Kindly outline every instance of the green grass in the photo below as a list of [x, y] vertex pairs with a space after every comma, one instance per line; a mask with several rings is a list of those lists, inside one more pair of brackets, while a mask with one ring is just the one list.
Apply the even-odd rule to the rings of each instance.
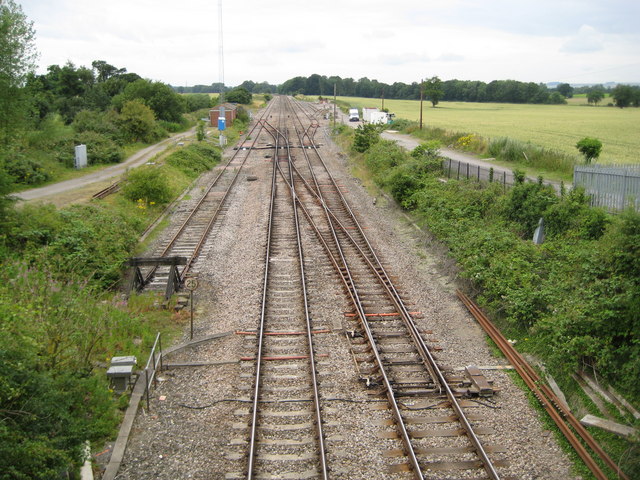
[[[640, 163], [637, 153], [640, 149], [640, 108], [620, 108], [602, 106], [611, 100], [606, 98], [596, 107], [586, 105], [586, 98], [579, 97], [566, 105], [543, 105], [449, 102], [442, 102], [434, 109], [428, 101], [423, 104], [423, 125], [430, 127], [436, 127], [457, 132], [473, 133], [488, 139], [507, 137], [561, 152], [581, 158], [575, 146], [578, 140], [588, 136], [598, 138], [604, 145], [598, 164], [625, 164]], [[396, 117], [415, 121], [419, 121], [419, 101], [385, 99], [384, 104]], [[356, 107], [381, 107], [381, 99], [347, 97], [337, 98]]]

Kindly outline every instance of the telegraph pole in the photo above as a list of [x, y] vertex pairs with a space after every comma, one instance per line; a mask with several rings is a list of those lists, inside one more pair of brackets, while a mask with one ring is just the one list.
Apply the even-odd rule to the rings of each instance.
[[220, 88], [218, 125], [220, 146], [224, 148], [226, 144], [226, 138], [223, 133], [226, 128], [226, 116], [224, 104], [224, 60], [223, 37], [223, 33], [222, 26], [223, 28], [222, 15], [222, 0], [218, 0], [219, 12], [219, 77], [221, 85]]
[[421, 79], [420, 86], [420, 116], [419, 129], [422, 130], [423, 122], [423, 106], [424, 86], [424, 81], [425, 80]]
[[334, 84], [334, 105], [333, 122], [333, 126], [335, 130], [336, 122], [336, 98], [337, 84]]

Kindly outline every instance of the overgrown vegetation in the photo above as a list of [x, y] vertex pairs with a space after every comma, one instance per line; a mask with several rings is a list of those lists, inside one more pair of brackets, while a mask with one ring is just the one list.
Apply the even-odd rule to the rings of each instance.
[[2, 263], [0, 274], [0, 472], [0, 478], [51, 479], [75, 471], [82, 459], [82, 447], [87, 439], [95, 444], [112, 436], [119, 422], [119, 401], [108, 388], [104, 369], [111, 357], [120, 354], [134, 355], [143, 363], [159, 329], [169, 333], [179, 326], [168, 311], [158, 311], [156, 297], [135, 297], [123, 303], [117, 293], [126, 260], [134, 254], [139, 235], [167, 203], [201, 173], [213, 167], [220, 159], [219, 149], [203, 142], [176, 150], [161, 164], [132, 169], [124, 185], [122, 195], [115, 195], [109, 201], [77, 205], [60, 210], [50, 205], [26, 205], [15, 209], [5, 203], [0, 225], [0, 259]]
[[127, 406], [109, 390], [105, 370], [112, 356], [126, 354], [144, 362], [158, 331], [171, 333], [180, 327], [169, 311], [159, 311], [156, 297], [135, 297], [125, 303], [118, 292], [127, 259], [135, 254], [140, 234], [171, 200], [200, 174], [220, 161], [220, 151], [206, 142], [178, 149], [162, 163], [130, 170], [122, 191], [104, 201], [80, 204], [59, 210], [50, 205], [15, 205], [8, 194], [17, 189], [55, 180], [71, 171], [75, 144], [87, 144], [89, 165], [119, 162], [142, 142], [151, 142], [191, 125], [212, 105], [208, 95], [180, 96], [165, 84], [146, 80], [101, 61], [92, 62], [92, 68], [51, 65], [45, 75], [30, 74], [33, 32], [21, 9], [11, 0], [0, 3], [0, 44], [13, 47], [4, 51], [2, 61], [13, 67], [0, 71], [0, 144], [0, 278], [0, 479], [33, 479], [76, 478], [87, 439], [95, 446], [112, 437], [121, 417], [118, 407]]
[[[478, 299], [511, 338], [519, 339], [518, 347], [541, 357], [555, 376], [565, 380], [577, 369], [596, 372], [598, 377], [613, 385], [636, 404], [640, 403], [640, 338], [640, 301], [636, 293], [640, 290], [640, 214], [631, 210], [615, 216], [588, 206], [588, 197], [579, 189], [558, 197], [552, 189], [541, 184], [521, 182], [505, 193], [501, 185], [442, 179], [441, 163], [432, 144], [423, 146], [409, 155], [392, 142], [376, 141], [358, 158], [379, 186], [390, 192], [403, 208], [412, 212], [447, 247], [460, 266], [460, 275], [468, 281]], [[530, 240], [541, 216], [547, 226], [545, 243], [537, 246]], [[627, 461], [625, 465], [631, 475], [640, 467]], [[628, 417], [625, 421], [632, 424], [635, 419]]]

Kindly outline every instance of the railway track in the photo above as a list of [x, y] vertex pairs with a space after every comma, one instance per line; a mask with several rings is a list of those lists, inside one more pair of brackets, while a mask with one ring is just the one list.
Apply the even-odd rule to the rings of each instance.
[[[332, 332], [332, 324], [320, 319], [324, 299], [314, 295], [314, 274], [332, 278], [348, 307], [339, 323], [345, 325], [352, 357], [366, 400], [356, 400], [382, 412], [383, 420], [356, 426], [369, 438], [378, 437], [385, 467], [378, 478], [455, 479], [507, 479], [506, 449], [495, 442], [494, 432], [482, 414], [469, 412], [477, 405], [467, 397], [493, 394], [490, 383], [479, 383], [440, 365], [433, 333], [415, 321], [421, 317], [389, 271], [345, 197], [344, 187], [335, 180], [321, 153], [316, 136], [323, 111], [302, 106], [284, 97], [276, 97], [248, 134], [254, 141], [245, 140], [208, 188], [198, 205], [189, 211], [161, 252], [165, 256], [184, 255], [190, 259], [183, 273], [196, 271], [198, 259], [207, 249], [202, 246], [224, 216], [225, 206], [251, 152], [257, 151], [270, 162], [270, 199], [265, 224], [260, 313], [258, 318], [242, 319], [244, 354], [236, 399], [229, 400], [247, 404], [233, 412], [241, 421], [232, 428], [241, 432], [231, 443], [232, 452], [227, 454], [226, 479], [283, 479], [350, 478], [340, 463], [340, 445], [349, 444], [339, 437], [342, 430], [354, 432], [354, 426], [346, 427], [342, 414], [332, 417], [332, 402], [352, 400], [338, 397], [327, 381], [333, 359], [324, 355], [322, 337]], [[148, 273], [150, 280], [162, 276], [160, 271]], [[366, 462], [357, 457], [352, 462]]]
[[[499, 478], [495, 465], [501, 463], [492, 461], [478, 436], [489, 431], [473, 426], [480, 419], [466, 414], [453, 389], [461, 382], [457, 379], [447, 379], [432, 354], [405, 303], [365, 235], [364, 231], [325, 164], [316, 147], [303, 151], [305, 160], [302, 167], [296, 170], [300, 185], [299, 203], [306, 206], [309, 217], [342, 279], [353, 306], [353, 324], [354, 350], [366, 384], [380, 389], [380, 393], [387, 396], [389, 407], [393, 414], [395, 431], [388, 434], [402, 438], [404, 446], [403, 452], [393, 452], [394, 455], [405, 456], [407, 462], [396, 464], [395, 469], [411, 469], [417, 478], [426, 478], [441, 470], [483, 468], [490, 479]], [[445, 398], [448, 411], [441, 410], [438, 415], [416, 414], [424, 398]], [[455, 438], [451, 445], [434, 449], [425, 445], [432, 437]], [[300, 141], [308, 132], [299, 128]], [[462, 445], [459, 437], [465, 438], [468, 443]]]
[[279, 99], [281, 109], [277, 125], [264, 121], [274, 140], [274, 157], [271, 205], [266, 246], [261, 317], [256, 332], [257, 341], [254, 367], [252, 407], [247, 413], [246, 477], [237, 472], [230, 474], [228, 478], [330, 478], [323, 432], [323, 406], [317, 381], [313, 336], [304, 272], [304, 251], [300, 230], [302, 221], [323, 248], [351, 301], [352, 349], [364, 385], [386, 399], [392, 420], [384, 425], [383, 438], [399, 438], [403, 448], [387, 452], [392, 466], [389, 473], [410, 471], [416, 479], [441, 478], [442, 471], [481, 470], [485, 478], [499, 479], [496, 467], [501, 461], [490, 459], [487, 452], [500, 453], [497, 447], [485, 448], [478, 436], [490, 432], [472, 424], [482, 419], [465, 412], [458, 398], [463, 392], [460, 379], [446, 378], [434, 358], [405, 303], [382, 264], [322, 159], [314, 140], [317, 122], [305, 114], [306, 124], [301, 121], [297, 107], [285, 99]]
[[[197, 262], [200, 257], [207, 253], [207, 242], [210, 238], [215, 237], [215, 231], [220, 225], [223, 220], [229, 204], [229, 199], [246, 163], [251, 151], [260, 141], [265, 142], [267, 137], [263, 131], [263, 123], [259, 120], [245, 136], [240, 148], [236, 149], [231, 157], [219, 170], [217, 174], [211, 182], [205, 189], [201, 197], [190, 210], [183, 212], [182, 218], [170, 233], [168, 240], [160, 246], [155, 256], [160, 257], [182, 256], [187, 258], [187, 264], [179, 271], [180, 278], [184, 278], [187, 274], [197, 275]], [[170, 272], [169, 267], [150, 267], [144, 274], [144, 286], [151, 290], [164, 290]], [[263, 114], [263, 118], [271, 113], [271, 108], [267, 108]]]

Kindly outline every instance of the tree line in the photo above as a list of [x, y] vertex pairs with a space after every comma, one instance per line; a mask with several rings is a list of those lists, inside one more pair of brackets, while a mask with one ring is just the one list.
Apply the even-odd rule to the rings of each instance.
[[337, 95], [371, 98], [382, 98], [412, 100], [420, 99], [422, 87], [423, 94], [427, 94], [426, 89], [432, 81], [438, 82], [438, 100], [450, 101], [542, 104], [562, 104], [575, 93], [596, 93], [590, 103], [599, 103], [608, 92], [615, 98], [617, 107], [640, 106], [640, 86], [619, 85], [612, 89], [599, 85], [575, 88], [565, 82], [552, 89], [545, 84], [512, 80], [495, 80], [488, 83], [480, 81], [454, 79], [443, 81], [437, 77], [421, 82], [416, 81], [411, 83], [395, 82], [391, 84], [381, 82], [364, 77], [357, 80], [335, 76], [330, 77], [314, 74], [308, 77], [299, 76], [289, 79], [277, 87], [277, 93], [331, 96], [335, 91]]

